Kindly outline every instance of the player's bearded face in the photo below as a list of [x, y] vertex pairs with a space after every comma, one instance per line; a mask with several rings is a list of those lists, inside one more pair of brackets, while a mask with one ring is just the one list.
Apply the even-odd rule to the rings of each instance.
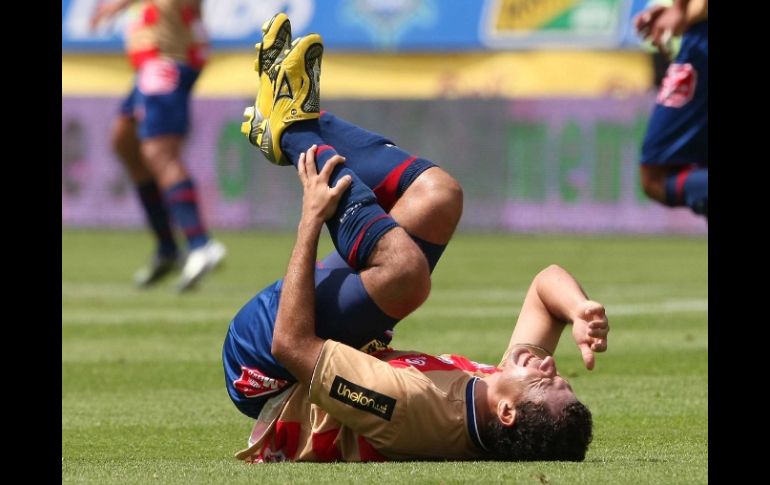
[[504, 374], [501, 384], [504, 388], [500, 390], [507, 395], [516, 403], [526, 401], [547, 402], [554, 412], [558, 412], [563, 406], [576, 399], [573, 390], [567, 381], [558, 374], [555, 361], [551, 356], [541, 358], [525, 348], [520, 348], [511, 353], [510, 359], [503, 370]]

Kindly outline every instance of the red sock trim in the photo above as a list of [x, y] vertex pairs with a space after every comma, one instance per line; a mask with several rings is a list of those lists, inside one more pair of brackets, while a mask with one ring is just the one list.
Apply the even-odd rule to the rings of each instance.
[[684, 199], [684, 185], [689, 174], [693, 171], [695, 167], [694, 165], [690, 165], [679, 172], [676, 177], [675, 188], [675, 194], [676, 198], [679, 203], [683, 203]]
[[379, 204], [388, 213], [395, 204], [398, 198], [398, 187], [401, 176], [406, 169], [417, 157], [412, 156], [399, 165], [386, 176], [384, 180], [373, 189]]
[[377, 221], [390, 216], [387, 214], [382, 214], [369, 221], [360, 232], [356, 239], [355, 243], [348, 256], [347, 261], [348, 265], [357, 270], [358, 266], [356, 263], [357, 259], [357, 252], [361, 242], [365, 234], [370, 227]]

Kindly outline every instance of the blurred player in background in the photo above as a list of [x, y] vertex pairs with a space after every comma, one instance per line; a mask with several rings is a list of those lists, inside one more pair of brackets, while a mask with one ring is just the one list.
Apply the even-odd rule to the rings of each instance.
[[[206, 59], [207, 41], [201, 19], [201, 0], [116, 0], [100, 4], [91, 20], [92, 28], [131, 6], [126, 35], [127, 54], [136, 71], [135, 86], [122, 104], [112, 134], [113, 146], [136, 187], [147, 221], [157, 241], [156, 251], [148, 265], [135, 274], [135, 283], [142, 288], [160, 281], [184, 260], [177, 288], [181, 292], [194, 287], [199, 280], [222, 261], [227, 251], [221, 243], [210, 238], [201, 215], [196, 187], [182, 160], [183, 141], [189, 126], [189, 101], [192, 90]], [[186, 259], [175, 239], [171, 224], [172, 218], [187, 240]]]
[[645, 193], [651, 198], [669, 207], [688, 206], [694, 213], [708, 216], [708, 0], [674, 0], [673, 5], [667, 7], [656, 5], [639, 14], [634, 20], [637, 32], [670, 58], [672, 54], [672, 40], [683, 34], [678, 54], [668, 68], [659, 91], [642, 147], [640, 180]]
[[[479, 364], [460, 356], [433, 357], [419, 352], [395, 352], [388, 348], [395, 324], [425, 301], [430, 288], [429, 276], [460, 217], [461, 193], [454, 180], [434, 164], [407, 154], [383, 138], [319, 111], [319, 81], [323, 44], [317, 33], [291, 42], [289, 20], [281, 13], [263, 27], [263, 42], [257, 46], [260, 90], [253, 108], [248, 109], [243, 131], [273, 164], [296, 164], [304, 192], [302, 218], [285, 278], [265, 289], [243, 307], [230, 325], [223, 349], [226, 387], [238, 410], [257, 420], [248, 448], [237, 456], [252, 462], [294, 460], [318, 461], [446, 458], [523, 460], [542, 459], [582, 460], [591, 438], [591, 416], [558, 373], [551, 355], [566, 323], [570, 322], [587, 367], [593, 368], [593, 353], [606, 350], [607, 320], [601, 305], [588, 299], [572, 276], [558, 266], [549, 267], [535, 278], [501, 368]], [[316, 264], [317, 243], [325, 221], [338, 252]]]

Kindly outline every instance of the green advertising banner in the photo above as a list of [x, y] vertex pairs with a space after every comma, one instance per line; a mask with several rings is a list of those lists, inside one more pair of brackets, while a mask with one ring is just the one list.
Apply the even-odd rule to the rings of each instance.
[[[325, 102], [325, 109], [370, 130], [384, 134], [410, 153], [433, 160], [452, 174], [463, 186], [465, 206], [459, 229], [467, 231], [618, 233], [674, 233], [707, 234], [706, 221], [685, 208], [671, 209], [652, 202], [641, 191], [638, 178], [639, 148], [654, 99], [652, 95], [624, 98], [560, 98], [516, 100], [501, 99], [383, 100], [337, 100]], [[301, 207], [301, 192], [294, 169], [270, 164], [239, 133], [242, 109], [254, 99], [196, 99], [193, 105], [193, 125], [183, 157], [198, 184], [203, 215], [212, 227], [293, 230]], [[144, 220], [133, 191], [109, 143], [109, 125], [120, 98], [66, 98], [62, 99], [62, 226], [67, 227], [142, 227]]]

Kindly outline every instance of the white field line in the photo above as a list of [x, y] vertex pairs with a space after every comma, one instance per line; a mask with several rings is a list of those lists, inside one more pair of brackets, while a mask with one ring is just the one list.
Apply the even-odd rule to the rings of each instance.
[[115, 299], [134, 299], [139, 296], [148, 295], [151, 293], [139, 290], [128, 284], [104, 284], [82, 283], [62, 283], [62, 301], [67, 301], [96, 298]]
[[[107, 301], [138, 300], [164, 301], [174, 297], [179, 297], [171, 284], [162, 284], [158, 287], [145, 290], [138, 289], [128, 283], [124, 284], [113, 283], [105, 284], [79, 283], [62, 283], [62, 303], [75, 303], [85, 300], [91, 300], [95, 299]], [[214, 298], [218, 299], [249, 298], [263, 288], [256, 285], [230, 285], [224, 286], [220, 285], [216, 287], [207, 287], [200, 296], [207, 299]]]
[[[467, 301], [496, 301], [500, 303], [513, 302], [520, 302], [526, 294], [526, 288], [517, 290], [513, 289], [503, 289], [492, 287], [488, 288], [450, 289], [434, 289], [431, 293], [428, 301], [447, 301], [451, 302], [460, 300]], [[671, 285], [649, 284], [630, 284], [616, 286], [590, 287], [590, 294], [602, 299], [617, 298], [633, 299], [641, 297], [652, 298], [661, 300], [682, 290], [679, 286]]]
[[[161, 322], [178, 324], [193, 323], [220, 323], [226, 326], [238, 310], [188, 310], [119, 308], [117, 309], [83, 310], [67, 311], [62, 314], [62, 324], [116, 324]], [[606, 304], [608, 317], [678, 313], [706, 313], [708, 309], [708, 299], [689, 299], [647, 303], [628, 303]], [[414, 313], [415, 317], [424, 318], [463, 318], [467, 319], [516, 317], [521, 309], [515, 306], [493, 305], [482, 305], [442, 306], [427, 305]]]
[[[689, 299], [687, 300], [669, 300], [661, 302], [604, 304], [609, 317], [677, 313], [704, 313], [708, 311], [708, 299]], [[449, 317], [466, 318], [485, 318], [517, 316], [521, 308], [514, 306], [492, 305], [442, 307], [426, 305], [414, 314], [422, 318], [440, 317], [445, 318]]]
[[[68, 282], [62, 284], [62, 301], [75, 302], [79, 300], [98, 298], [124, 300], [122, 299], [134, 299], [138, 297], [163, 299], [163, 295], [158, 292], [171, 291], [169, 287], [146, 291], [136, 289], [129, 284], [110, 283], [104, 284], [82, 283], [74, 283]], [[460, 300], [474, 302], [520, 302], [526, 293], [526, 288], [516, 290], [491, 287], [489, 288], [450, 289], [434, 289], [430, 296], [429, 301], [447, 301], [451, 302]], [[677, 286], [651, 284], [647, 285], [637, 284], [624, 285], [607, 287], [594, 287], [590, 289], [590, 294], [605, 299], [616, 297], [656, 297], [663, 298], [679, 290]], [[228, 288], [222, 291], [231, 294], [235, 291], [239, 293], [256, 293], [260, 288], [233, 288]], [[219, 295], [212, 294], [210, 288], [207, 296], [224, 296], [221, 291]]]
[[111, 309], [66, 311], [62, 313], [62, 325], [73, 324], [128, 324], [161, 322], [166, 323], [184, 324], [189, 323], [220, 323], [224, 326], [228, 325], [238, 310], [191, 310], [153, 309], [119, 308], [121, 309]]
[[608, 314], [621, 316], [632, 315], [641, 315], [653, 313], [659, 314], [664, 313], [708, 313], [708, 299], [684, 299], [682, 300], [669, 300], [651, 304], [641, 303], [612, 305], [612, 304], [606, 306]]

